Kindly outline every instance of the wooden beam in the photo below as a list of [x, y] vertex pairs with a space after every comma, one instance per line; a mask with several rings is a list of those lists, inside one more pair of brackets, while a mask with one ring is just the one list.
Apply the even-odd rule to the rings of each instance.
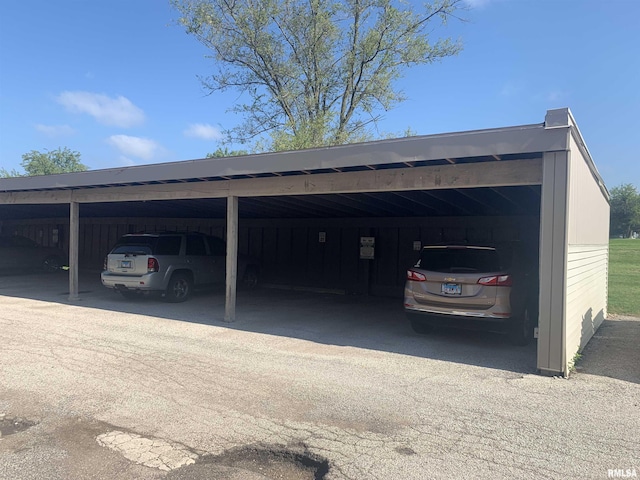
[[474, 211], [462, 206], [460, 202], [451, 199], [451, 197], [455, 192], [424, 191], [423, 194], [432, 198], [436, 199], [441, 202], [445, 204], [449, 207], [448, 211], [454, 210], [452, 211], [457, 215], [461, 213], [464, 215], [472, 216], [478, 213]]
[[245, 179], [219, 181], [112, 187], [91, 190], [19, 192], [0, 192], [0, 204], [30, 204], [67, 203], [74, 201], [81, 203], [209, 198], [297, 195], [339, 193], [358, 193], [392, 191], [430, 190], [529, 185], [538, 185], [542, 183], [542, 159], [529, 159], [490, 163], [486, 162], [417, 167], [409, 169], [393, 169]]
[[499, 214], [499, 210], [494, 206], [488, 203], [485, 199], [479, 198], [475, 190], [467, 189], [459, 189], [458, 193], [475, 203], [480, 205], [483, 209], [484, 214], [495, 215]]
[[[383, 208], [388, 212], [393, 212], [392, 215], [398, 214], [399, 216], [410, 215], [414, 213], [414, 210], [410, 208], [400, 200], [389, 195], [385, 196], [375, 192], [361, 194], [358, 196], [362, 196], [365, 203], [370, 203], [383, 204]], [[393, 208], [389, 208], [388, 204], [393, 206]], [[397, 209], [401, 209], [400, 213]]]
[[71, 301], [77, 301], [79, 298], [78, 278], [79, 244], [79, 202], [70, 202], [70, 216], [69, 239], [69, 294], [68, 299]]
[[[245, 207], [253, 208], [253, 211], [263, 212], [268, 211], [280, 210], [284, 212], [286, 216], [299, 216], [301, 211], [301, 202], [288, 198], [278, 198], [270, 197], [269, 199], [254, 197], [247, 197], [242, 200], [243, 209], [246, 213]], [[321, 209], [304, 207], [305, 212], [309, 212], [309, 214], [314, 215], [321, 213]]]
[[227, 199], [227, 240], [226, 263], [226, 288], [225, 311], [224, 322], [235, 322], [236, 312], [237, 275], [238, 231], [238, 197], [230, 196]]
[[422, 192], [394, 192], [394, 196], [395, 195], [409, 202], [418, 206], [422, 211], [426, 210], [430, 210], [433, 214], [437, 215], [439, 213], [437, 208], [420, 198], [417, 196]]

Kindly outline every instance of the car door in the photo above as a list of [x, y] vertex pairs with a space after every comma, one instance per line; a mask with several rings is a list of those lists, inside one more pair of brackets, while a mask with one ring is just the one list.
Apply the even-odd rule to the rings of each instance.
[[213, 283], [214, 275], [214, 257], [209, 254], [204, 235], [188, 234], [186, 237], [186, 260], [193, 273], [195, 284], [208, 284]]

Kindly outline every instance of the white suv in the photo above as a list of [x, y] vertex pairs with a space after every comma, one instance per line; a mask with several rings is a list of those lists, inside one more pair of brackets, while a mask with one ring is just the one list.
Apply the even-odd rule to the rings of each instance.
[[[195, 287], [224, 284], [226, 273], [226, 246], [224, 241], [217, 237], [196, 233], [153, 233], [149, 234], [126, 234], [119, 240], [105, 259], [104, 270], [101, 274], [102, 285], [117, 290], [128, 299], [141, 293], [158, 292], [169, 302], [183, 302], [189, 297]], [[257, 285], [259, 268], [257, 262], [244, 255], [238, 255], [238, 276], [246, 287], [253, 287]]]

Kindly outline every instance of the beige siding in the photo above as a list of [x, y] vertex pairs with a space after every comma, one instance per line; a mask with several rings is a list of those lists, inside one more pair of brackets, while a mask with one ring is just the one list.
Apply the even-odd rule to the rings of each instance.
[[576, 353], [583, 349], [607, 315], [608, 244], [609, 230], [609, 204], [572, 135], [570, 142], [570, 174], [567, 216], [568, 238], [566, 281], [565, 318], [566, 324], [565, 333], [564, 361], [568, 369]]
[[568, 218], [568, 245], [608, 245], [609, 237], [609, 204], [601, 190], [597, 180], [592, 174], [582, 154], [572, 137], [570, 143], [570, 172]]
[[567, 316], [566, 347], [568, 359], [571, 360], [575, 353], [582, 350], [604, 319], [606, 315], [608, 259], [608, 246], [596, 246], [570, 245], [568, 253], [567, 286], [567, 293], [566, 306]]

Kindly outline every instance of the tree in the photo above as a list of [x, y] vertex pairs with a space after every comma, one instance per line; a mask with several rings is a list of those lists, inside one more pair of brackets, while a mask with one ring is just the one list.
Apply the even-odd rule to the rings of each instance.
[[611, 209], [610, 223], [612, 235], [622, 235], [626, 237], [630, 237], [633, 231], [640, 230], [640, 194], [635, 186], [631, 184], [624, 184], [611, 189], [611, 199], [610, 203]]
[[180, 15], [179, 23], [212, 52], [218, 71], [200, 80], [210, 94], [231, 89], [239, 91], [249, 101], [238, 104], [230, 110], [244, 115], [244, 123], [226, 132], [230, 141], [246, 143], [269, 133], [272, 150], [295, 149], [360, 141], [371, 137], [371, 129], [382, 116], [380, 111], [388, 110], [405, 99], [401, 91], [394, 90], [394, 83], [409, 66], [432, 63], [460, 52], [461, 44], [448, 38], [431, 40], [430, 36], [435, 20], [445, 24], [461, 5], [462, 0], [437, 0], [419, 10], [403, 0], [259, 0], [252, 2], [241, 0], [170, 0]]
[[34, 150], [22, 155], [22, 160], [21, 165], [25, 171], [24, 175], [15, 170], [9, 171], [0, 167], [0, 177], [30, 176], [55, 174], [71, 172], [85, 171], [88, 167], [80, 162], [81, 155], [79, 152], [70, 150], [66, 147], [61, 147], [56, 150], [41, 152]]
[[221, 148], [220, 147], [213, 152], [206, 154], [206, 158], [221, 158], [233, 156], [238, 156], [247, 155], [250, 153], [245, 150], [229, 150], [227, 147]]

